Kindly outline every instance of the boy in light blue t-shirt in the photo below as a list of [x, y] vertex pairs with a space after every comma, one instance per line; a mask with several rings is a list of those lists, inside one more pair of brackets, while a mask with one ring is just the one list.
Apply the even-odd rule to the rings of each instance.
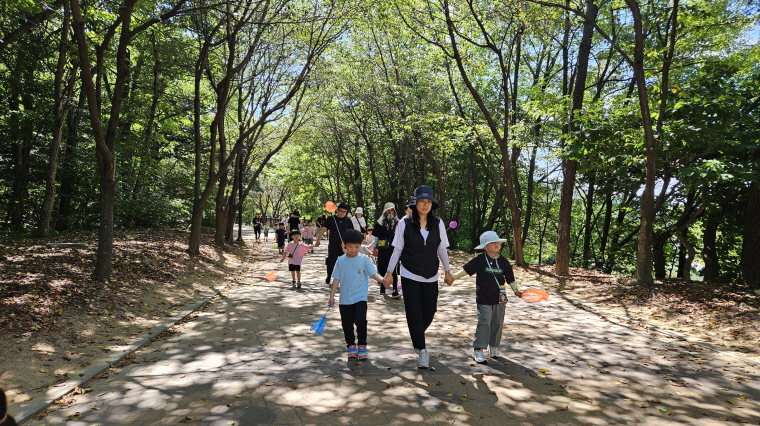
[[[328, 306], [333, 306], [335, 302], [334, 296], [339, 286], [341, 290], [339, 308], [343, 330], [348, 350], [348, 358], [368, 359], [367, 344], [367, 299], [369, 278], [382, 282], [384, 278], [378, 274], [374, 265], [368, 256], [360, 253], [364, 237], [362, 233], [356, 230], [350, 229], [343, 233], [342, 238], [345, 254], [338, 258], [332, 273], [332, 285], [328, 301]], [[356, 337], [354, 333], [354, 324], [356, 328]], [[356, 344], [358, 339], [358, 348]]]

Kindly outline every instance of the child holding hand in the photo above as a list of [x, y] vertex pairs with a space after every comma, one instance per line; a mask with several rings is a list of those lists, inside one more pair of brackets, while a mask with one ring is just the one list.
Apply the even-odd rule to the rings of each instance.
[[[349, 229], [343, 233], [342, 238], [345, 254], [339, 257], [332, 272], [332, 284], [328, 302], [328, 306], [334, 306], [335, 301], [334, 297], [339, 285], [341, 290], [340, 295], [339, 308], [344, 335], [348, 350], [348, 358], [356, 358], [363, 360], [368, 358], [367, 346], [367, 315], [368, 279], [371, 278], [377, 281], [382, 281], [383, 277], [378, 274], [374, 265], [368, 256], [360, 253], [364, 236], [360, 231]], [[353, 331], [356, 325], [356, 337]], [[356, 344], [358, 339], [358, 348]]]
[[521, 293], [518, 289], [512, 268], [507, 259], [499, 254], [502, 244], [507, 239], [501, 239], [495, 231], [487, 231], [480, 235], [480, 245], [474, 248], [485, 252], [476, 256], [464, 265], [462, 270], [452, 276], [455, 280], [467, 275], [477, 274], [476, 281], [477, 324], [473, 346], [473, 357], [477, 363], [487, 363], [483, 350], [488, 346], [491, 358], [499, 358], [498, 348], [500, 344], [507, 300], [505, 288], [505, 283], [509, 284], [515, 295], [519, 297]]

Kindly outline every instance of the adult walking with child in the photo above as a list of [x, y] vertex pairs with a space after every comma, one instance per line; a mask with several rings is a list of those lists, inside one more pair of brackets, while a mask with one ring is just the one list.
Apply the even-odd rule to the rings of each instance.
[[419, 351], [418, 368], [429, 368], [429, 353], [426, 346], [425, 332], [432, 322], [437, 310], [438, 288], [438, 273], [441, 263], [445, 272], [444, 282], [449, 285], [453, 284], [454, 279], [450, 271], [447, 249], [449, 243], [443, 221], [435, 216], [433, 212], [438, 206], [431, 187], [423, 185], [415, 189], [414, 197], [409, 206], [413, 213], [403, 218], [397, 225], [392, 245], [394, 249], [384, 279], [384, 284], [389, 287], [393, 281], [393, 270], [401, 260], [400, 276], [404, 292], [404, 305], [409, 332], [414, 348]]

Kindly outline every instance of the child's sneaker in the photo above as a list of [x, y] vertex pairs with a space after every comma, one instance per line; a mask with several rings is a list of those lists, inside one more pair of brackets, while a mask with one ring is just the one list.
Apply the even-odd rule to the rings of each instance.
[[365, 345], [361, 345], [359, 346], [358, 347], [358, 359], [360, 360], [364, 360], [368, 359], [368, 353], [367, 349]]
[[497, 348], [489, 346], [489, 351], [491, 358], [496, 359], [500, 357], [499, 353]]
[[401, 295], [396, 291], [394, 291], [391, 296], [392, 299], [401, 299]]
[[296, 286], [298, 289], [301, 289], [301, 282], [299, 281], [297, 281]]
[[354, 345], [349, 345], [348, 348], [347, 352], [348, 354], [348, 358], [357, 358], [358, 353], [357, 352], [357, 347]]
[[292, 288], [296, 288], [296, 281], [294, 281], [296, 280], [292, 281]]

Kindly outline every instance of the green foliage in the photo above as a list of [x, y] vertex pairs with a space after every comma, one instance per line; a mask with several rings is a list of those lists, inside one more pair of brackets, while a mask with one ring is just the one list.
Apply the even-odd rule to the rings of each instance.
[[[470, 250], [483, 230], [492, 229], [512, 239], [509, 208], [499, 180], [505, 164], [497, 140], [503, 137], [516, 184], [524, 229], [524, 253], [529, 263], [551, 264], [556, 254], [558, 212], [563, 160], [578, 161], [577, 189], [572, 212], [572, 265], [582, 265], [584, 233], [591, 230], [590, 266], [627, 275], [633, 270], [639, 221], [639, 195], [645, 175], [641, 111], [625, 57], [634, 45], [629, 11], [622, 0], [599, 4], [598, 30], [594, 36], [583, 110], [574, 111], [576, 132], [567, 133], [572, 81], [583, 20], [565, 11], [518, 0], [449, 2], [461, 64], [480, 99], [473, 98], [457, 66], [441, 3], [415, 0], [355, 2], [285, 1], [270, 4], [279, 19], [276, 25], [259, 26], [244, 12], [247, 2], [222, 4], [218, 10], [197, 9], [158, 23], [129, 41], [127, 86], [115, 146], [117, 168], [116, 226], [186, 226], [191, 213], [195, 180], [194, 71], [201, 44], [207, 40], [211, 46], [200, 89], [202, 181], [208, 172], [210, 128], [218, 108], [223, 107], [227, 151], [246, 125], [287, 85], [268, 86], [275, 79], [292, 82], [315, 24], [349, 29], [328, 48], [310, 72], [302, 107], [309, 115], [275, 158], [265, 158], [286, 132], [281, 122], [294, 112], [292, 105], [269, 118], [261, 133], [244, 140], [250, 155], [246, 178], [267, 160], [244, 206], [245, 222], [257, 211], [279, 217], [296, 208], [307, 218], [324, 213], [324, 201], [344, 201], [364, 207], [370, 220], [387, 200], [403, 207], [418, 184], [435, 187], [446, 219], [460, 225], [449, 233], [454, 247]], [[671, 233], [690, 196], [725, 219], [717, 229], [722, 272], [738, 269], [747, 184], [760, 181], [759, 127], [760, 50], [745, 41], [759, 13], [750, 3], [732, 0], [681, 2], [673, 56], [669, 58], [671, 2], [640, 3], [646, 38], [645, 65], [652, 117], [659, 122], [658, 183], [670, 185], [663, 193], [654, 228], [656, 233]], [[54, 83], [63, 14], [57, 11], [0, 51], [0, 229], [33, 232], [42, 206], [50, 143], [53, 137]], [[98, 173], [91, 125], [79, 79], [66, 84], [67, 101], [53, 221], [57, 230], [96, 229], [98, 222]], [[100, 44], [118, 11], [118, 3], [84, 3], [89, 41]], [[0, 36], [12, 33], [27, 18], [42, 11], [42, 2], [12, 0], [0, 3]], [[102, 109], [108, 119], [118, 36], [105, 50]], [[174, 3], [137, 2], [132, 25], [139, 25], [167, 11]], [[218, 86], [230, 63], [237, 64], [256, 42], [253, 63], [226, 89]], [[700, 250], [704, 217], [689, 223], [688, 239]], [[77, 74], [76, 45], [69, 39], [65, 77]], [[671, 268], [679, 248], [672, 237], [663, 249]], [[204, 226], [214, 226], [216, 205], [204, 205]], [[224, 43], [225, 30], [242, 23], [235, 44]], [[218, 89], [235, 92], [228, 105], [217, 105]], [[485, 109], [496, 123], [497, 136], [483, 113]], [[668, 83], [662, 72], [671, 60]], [[561, 60], [566, 53], [569, 63], [566, 71]], [[565, 42], [565, 19], [570, 29]]]

